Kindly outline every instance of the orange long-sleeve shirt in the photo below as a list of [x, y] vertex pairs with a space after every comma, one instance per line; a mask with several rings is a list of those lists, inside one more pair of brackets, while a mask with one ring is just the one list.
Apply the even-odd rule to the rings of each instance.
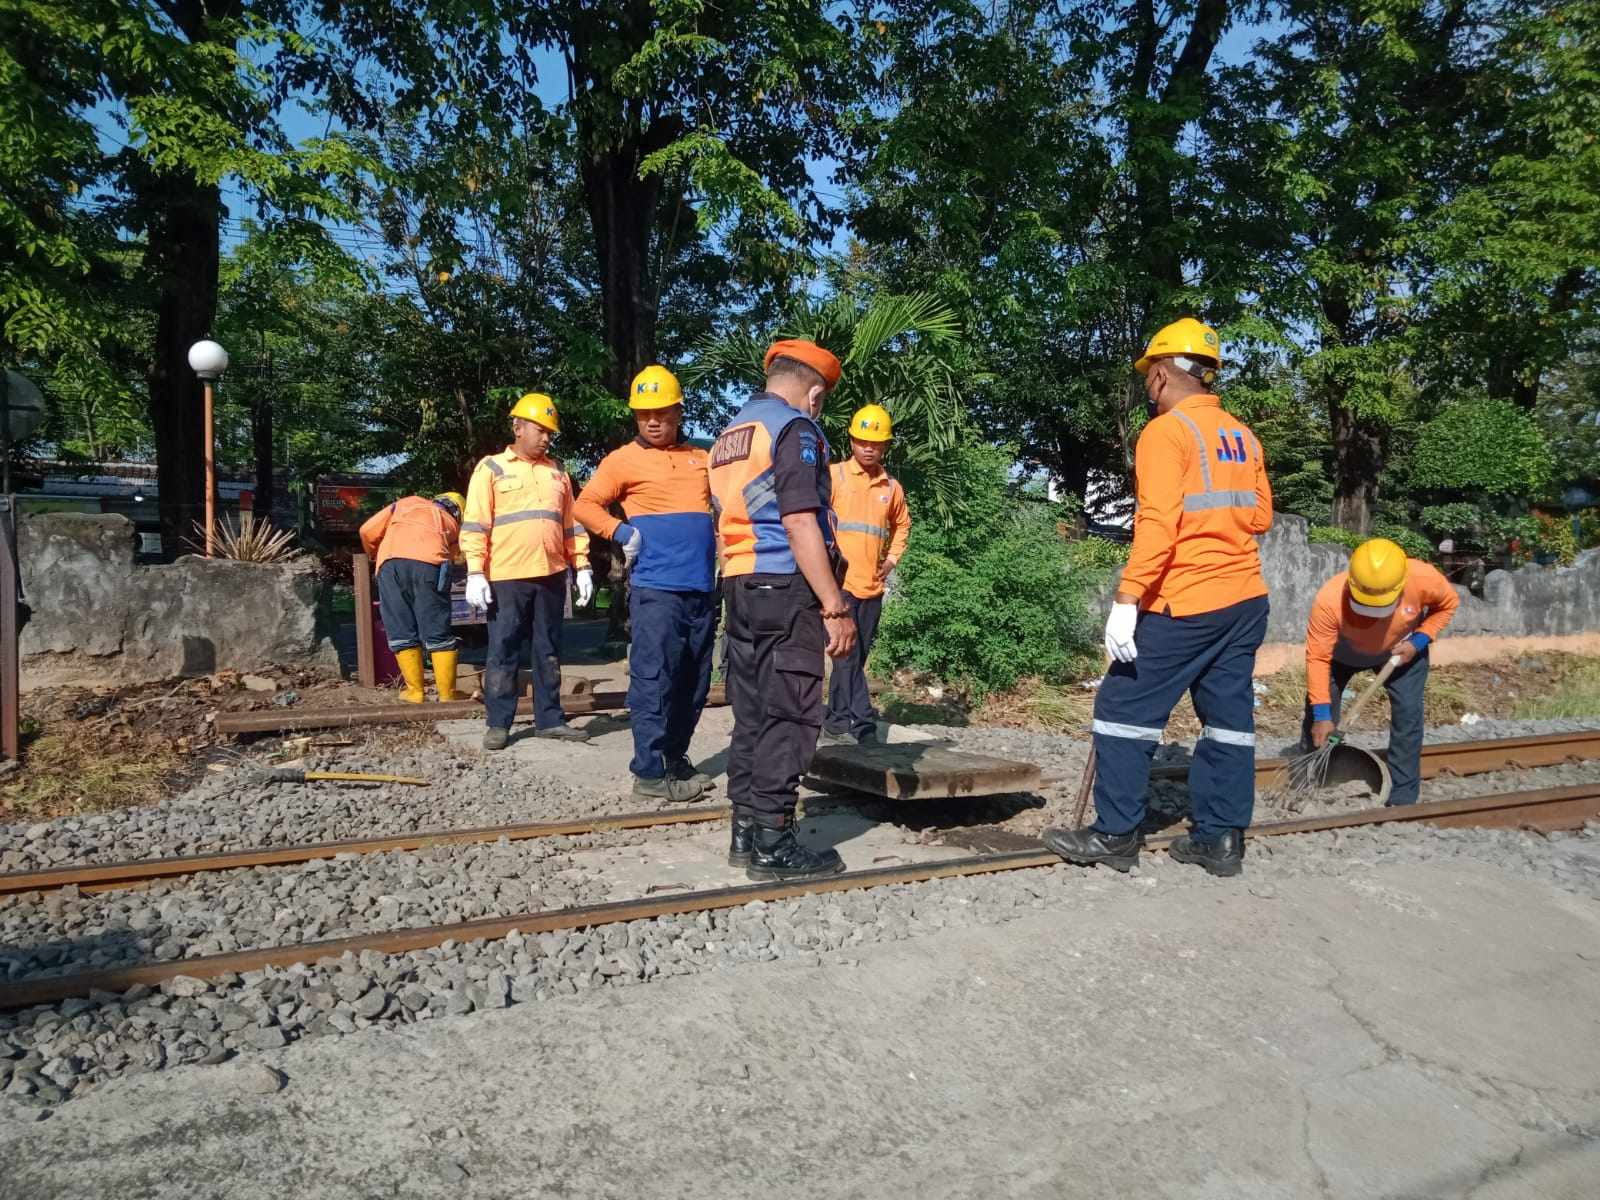
[[716, 540], [706, 451], [685, 441], [659, 449], [638, 438], [605, 456], [573, 505], [576, 518], [593, 533], [620, 541], [632, 536], [628, 530], [617, 531], [622, 522], [606, 510], [610, 504], [621, 503], [628, 523], [642, 539], [639, 556], [630, 572], [634, 587], [671, 591], [711, 591], [715, 581]]
[[1422, 560], [1408, 559], [1405, 586], [1393, 612], [1385, 617], [1365, 617], [1353, 611], [1347, 585], [1349, 572], [1341, 572], [1325, 583], [1317, 593], [1309, 615], [1306, 642], [1307, 689], [1312, 707], [1331, 705], [1331, 662], [1335, 659], [1350, 666], [1369, 667], [1379, 665], [1400, 642], [1419, 633], [1431, 641], [1450, 623], [1461, 601], [1457, 592], [1440, 571]]
[[588, 535], [573, 516], [573, 490], [570, 478], [557, 462], [546, 458], [530, 462], [510, 447], [504, 452], [480, 460], [469, 482], [460, 540], [470, 573], [484, 573], [490, 581], [547, 577], [570, 566], [580, 569], [588, 566]]
[[870, 476], [853, 458], [833, 465], [831, 506], [836, 518], [836, 542], [848, 565], [843, 589], [857, 599], [870, 599], [882, 595], [885, 588], [878, 569], [887, 558], [897, 561], [903, 556], [909, 536], [911, 519], [903, 487], [884, 470]]
[[1272, 496], [1260, 444], [1247, 425], [1221, 408], [1217, 396], [1204, 394], [1189, 397], [1149, 422], [1136, 446], [1137, 508], [1132, 546], [1119, 591], [1139, 597], [1140, 608], [1179, 617], [1214, 611], [1267, 593], [1255, 537], [1272, 527]]
[[374, 561], [374, 572], [392, 557], [437, 565], [455, 557], [459, 527], [457, 521], [444, 509], [432, 501], [419, 496], [407, 496], [384, 507], [362, 524], [358, 533], [364, 550]]

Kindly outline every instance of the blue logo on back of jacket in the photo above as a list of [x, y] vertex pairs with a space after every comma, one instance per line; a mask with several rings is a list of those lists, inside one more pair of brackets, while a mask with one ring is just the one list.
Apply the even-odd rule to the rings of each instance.
[[1247, 461], [1247, 454], [1243, 437], [1243, 430], [1232, 430], [1233, 446], [1228, 445], [1229, 430], [1221, 430], [1217, 456], [1220, 461], [1243, 463]]

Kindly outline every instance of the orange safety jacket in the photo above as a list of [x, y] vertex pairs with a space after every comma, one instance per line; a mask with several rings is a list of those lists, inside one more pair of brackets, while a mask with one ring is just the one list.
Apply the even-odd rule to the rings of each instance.
[[[1386, 617], [1366, 617], [1352, 609], [1347, 570], [1334, 576], [1320, 588], [1311, 606], [1306, 637], [1306, 670], [1308, 695], [1313, 708], [1331, 705], [1331, 662], [1335, 660], [1353, 667], [1372, 667], [1381, 664], [1404, 639], [1412, 638], [1420, 652], [1451, 622], [1461, 602], [1458, 594], [1442, 573], [1429, 563], [1410, 558], [1404, 587], [1393, 612]], [[1318, 719], [1331, 719], [1331, 711], [1313, 714]]]
[[1267, 593], [1254, 536], [1266, 532], [1272, 525], [1272, 496], [1259, 441], [1244, 423], [1221, 408], [1215, 394], [1192, 395], [1148, 423], [1136, 444], [1137, 508], [1131, 552], [1118, 590], [1138, 597], [1141, 609], [1181, 617], [1215, 611]]
[[589, 537], [573, 516], [573, 483], [558, 462], [545, 458], [532, 462], [508, 447], [504, 452], [481, 459], [470, 478], [460, 540], [470, 573], [484, 573], [490, 581], [548, 577], [570, 567], [587, 568]]
[[[782, 432], [794, 421], [807, 421], [816, 431], [823, 457], [828, 453], [825, 436], [808, 416], [769, 393], [757, 393], [716, 439], [711, 451], [709, 475], [725, 578], [752, 573], [791, 574], [799, 572], [779, 510], [774, 467], [774, 448]], [[815, 514], [826, 546], [834, 547], [827, 472], [820, 472], [822, 508]]]
[[450, 513], [431, 500], [418, 496], [407, 496], [387, 505], [365, 521], [360, 528], [359, 535], [364, 550], [374, 561], [374, 573], [391, 557], [436, 565], [449, 561], [456, 556], [459, 525]]
[[853, 457], [832, 466], [832, 498], [837, 544], [848, 565], [843, 590], [858, 599], [870, 599], [882, 595], [885, 589], [878, 572], [885, 559], [899, 560], [904, 554], [912, 522], [902, 485], [881, 469], [875, 476], [869, 475]]

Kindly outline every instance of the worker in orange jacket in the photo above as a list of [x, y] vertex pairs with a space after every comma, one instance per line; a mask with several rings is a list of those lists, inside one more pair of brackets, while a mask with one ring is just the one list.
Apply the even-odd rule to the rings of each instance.
[[423, 649], [431, 656], [439, 701], [455, 700], [458, 642], [451, 632], [450, 565], [457, 553], [460, 521], [465, 502], [459, 493], [447, 492], [428, 499], [413, 494], [385, 506], [363, 523], [358, 533], [365, 552], [373, 561], [378, 585], [380, 609], [389, 648], [394, 653], [405, 684], [398, 698], [407, 703], [422, 703], [425, 697]]
[[1420, 754], [1424, 731], [1424, 692], [1429, 669], [1429, 647], [1453, 618], [1461, 599], [1442, 573], [1425, 561], [1409, 558], [1395, 542], [1379, 538], [1362, 543], [1351, 555], [1348, 570], [1335, 575], [1318, 591], [1310, 611], [1306, 640], [1307, 703], [1302, 735], [1306, 750], [1323, 745], [1336, 728], [1341, 698], [1350, 680], [1363, 670], [1380, 670], [1391, 657], [1400, 660], [1385, 684], [1391, 706], [1391, 726], [1387, 757], [1392, 783], [1389, 805], [1414, 805], [1420, 791]]
[[834, 664], [829, 685], [828, 704], [823, 723], [823, 739], [836, 743], [867, 743], [875, 739], [877, 715], [873, 707], [865, 673], [879, 621], [886, 581], [905, 551], [912, 523], [903, 487], [884, 469], [883, 460], [893, 435], [892, 417], [883, 407], [871, 403], [857, 410], [850, 423], [851, 457], [831, 467], [832, 503], [838, 547], [848, 565], [843, 587], [847, 604], [858, 628], [855, 647], [848, 656]]
[[1242, 870], [1242, 830], [1250, 824], [1254, 797], [1254, 731], [1252, 677], [1255, 655], [1267, 629], [1268, 603], [1255, 536], [1271, 528], [1272, 497], [1260, 444], [1246, 424], [1222, 408], [1211, 387], [1222, 364], [1216, 331], [1192, 318], [1184, 318], [1159, 330], [1136, 365], [1157, 412], [1139, 436], [1136, 451], [1137, 508], [1131, 552], [1106, 624], [1105, 646], [1113, 661], [1098, 691], [1094, 711], [1096, 822], [1083, 830], [1049, 829], [1044, 841], [1068, 861], [1130, 869], [1139, 859], [1151, 761], [1173, 708], [1187, 690], [1203, 725], [1189, 774], [1193, 831], [1173, 841], [1169, 854], [1223, 876]]
[[489, 613], [489, 644], [483, 686], [487, 723], [483, 746], [490, 751], [505, 748], [517, 705], [516, 682], [523, 647], [531, 638], [536, 736], [586, 742], [589, 735], [567, 723], [560, 701], [560, 642], [567, 596], [568, 567], [574, 569], [578, 605], [588, 604], [594, 592], [588, 557], [589, 537], [573, 516], [573, 484], [561, 464], [548, 456], [549, 445], [561, 426], [554, 401], [543, 393], [527, 393], [510, 410], [513, 441], [504, 452], [481, 459], [471, 476], [460, 540], [468, 568], [466, 599], [473, 608]]
[[[682, 438], [683, 394], [677, 378], [662, 365], [649, 365], [639, 372], [630, 386], [629, 404], [635, 418], [637, 437], [604, 457], [574, 504], [576, 518], [591, 532], [618, 543], [629, 575], [630, 631], [628, 706], [633, 737], [633, 795], [644, 800], [694, 801], [713, 784], [687, 760], [688, 748], [709, 692], [717, 616], [715, 532], [706, 452]], [[626, 519], [621, 521], [607, 509], [620, 503]]]

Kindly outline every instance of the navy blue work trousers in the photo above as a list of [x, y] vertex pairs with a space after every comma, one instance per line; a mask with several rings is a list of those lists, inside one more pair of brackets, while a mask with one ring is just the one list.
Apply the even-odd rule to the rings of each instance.
[[[1428, 653], [1424, 651], [1407, 664], [1397, 669], [1385, 684], [1391, 707], [1391, 724], [1387, 758], [1392, 784], [1388, 805], [1401, 806], [1417, 803], [1420, 789], [1420, 754], [1425, 728], [1424, 695], [1429, 669]], [[1372, 666], [1354, 666], [1334, 660], [1330, 670], [1332, 718], [1337, 725], [1344, 690], [1358, 673], [1381, 669], [1387, 658]], [[1312, 717], [1308, 698], [1301, 740], [1309, 749]]]
[[1145, 817], [1151, 762], [1173, 708], [1187, 690], [1204, 728], [1195, 747], [1189, 777], [1194, 834], [1205, 840], [1250, 824], [1254, 799], [1254, 732], [1252, 676], [1256, 652], [1265, 636], [1269, 607], [1266, 597], [1256, 597], [1216, 611], [1178, 618], [1148, 611], [1139, 615], [1135, 636], [1137, 656], [1133, 663], [1112, 663], [1095, 701], [1093, 727], [1097, 764], [1094, 792], [1097, 814], [1095, 828], [1109, 835], [1124, 835], [1141, 827]]
[[834, 661], [829, 683], [828, 704], [822, 728], [833, 734], [847, 735], [859, 742], [876, 734], [877, 713], [872, 704], [865, 669], [875, 639], [882, 607], [882, 595], [864, 600], [845, 592], [846, 602], [859, 636], [849, 656]]
[[451, 634], [451, 610], [447, 566], [442, 575], [441, 565], [406, 559], [392, 558], [385, 561], [377, 576], [380, 608], [389, 648], [396, 651], [423, 646], [430, 651], [455, 650], [458, 640]]
[[516, 683], [523, 647], [531, 643], [530, 666], [533, 680], [536, 727], [544, 730], [566, 722], [560, 702], [560, 667], [559, 652], [567, 591], [567, 575], [564, 571], [540, 578], [491, 581], [492, 600], [489, 611], [488, 648], [483, 685], [488, 727], [510, 729], [518, 701]]
[[638, 779], [661, 779], [667, 765], [685, 756], [709, 691], [719, 601], [715, 591], [680, 592], [634, 587], [630, 589], [630, 635], [628, 703], [635, 749], [630, 769]]

